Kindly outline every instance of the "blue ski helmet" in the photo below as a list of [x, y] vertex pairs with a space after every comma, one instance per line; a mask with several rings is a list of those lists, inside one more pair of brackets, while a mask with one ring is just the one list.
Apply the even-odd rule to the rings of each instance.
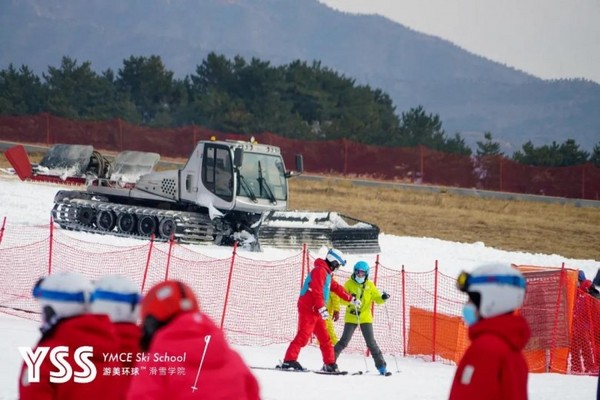
[[[367, 262], [363, 261], [359, 261], [354, 265], [353, 276], [353, 277], [357, 282], [362, 283], [368, 278], [370, 268]], [[364, 274], [364, 279], [357, 279], [357, 272], [363, 272]]]

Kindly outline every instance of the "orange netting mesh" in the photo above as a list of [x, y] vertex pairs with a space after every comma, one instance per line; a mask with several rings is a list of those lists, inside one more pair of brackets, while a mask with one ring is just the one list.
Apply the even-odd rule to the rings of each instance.
[[[262, 345], [290, 342], [296, 333], [297, 313], [296, 304], [301, 285], [314, 262], [314, 257], [305, 250], [285, 259], [271, 261], [249, 259], [233, 250], [230, 257], [219, 259], [202, 254], [202, 246], [184, 246], [173, 243], [142, 241], [137, 245], [128, 247], [94, 243], [71, 237], [69, 233], [43, 226], [20, 226], [7, 224], [0, 245], [0, 265], [3, 275], [0, 285], [0, 312], [38, 320], [38, 306], [32, 298], [32, 288], [36, 281], [50, 272], [77, 271], [93, 279], [105, 274], [120, 274], [128, 276], [145, 292], [153, 285], [166, 279], [180, 279], [189, 284], [197, 294], [202, 308], [216, 323], [222, 325], [231, 343], [243, 345]], [[407, 272], [402, 265], [390, 268], [375, 262], [369, 275], [381, 292], [385, 289], [392, 297], [383, 305], [375, 305], [373, 327], [376, 340], [385, 355], [418, 357], [429, 361], [458, 362], [469, 344], [467, 329], [461, 317], [461, 309], [467, 297], [455, 288], [455, 278], [440, 273], [437, 264], [429, 272]], [[532, 266], [517, 266], [524, 274], [528, 283], [524, 304], [519, 311], [529, 322], [533, 334], [524, 351], [531, 371], [583, 374], [597, 374], [600, 354], [600, 301], [578, 286], [577, 270], [564, 268], [544, 268]], [[365, 352], [365, 345], [361, 334], [357, 331], [345, 352]], [[342, 286], [350, 275], [350, 271], [340, 271], [335, 278]], [[343, 328], [343, 313], [335, 328], [340, 336]]]
[[[390, 148], [357, 143], [346, 140], [306, 141], [284, 138], [271, 133], [256, 133], [255, 138], [261, 143], [271, 144], [280, 147], [286, 165], [293, 165], [295, 154], [304, 154], [306, 172], [440, 185], [573, 198], [600, 200], [600, 169], [590, 163], [569, 167], [539, 167], [523, 165], [503, 157], [487, 157], [481, 158], [438, 152], [421, 146], [410, 148]], [[218, 132], [195, 126], [159, 129], [132, 125], [121, 120], [101, 121], [74, 121], [45, 114], [32, 116], [0, 116], [0, 139], [25, 143], [43, 143], [47, 145], [60, 143], [93, 145], [96, 149], [116, 152], [126, 150], [155, 152], [167, 157], [187, 158], [199, 140], [207, 140], [214, 136], [221, 140], [230, 139], [241, 140], [248, 139], [249, 135]]]

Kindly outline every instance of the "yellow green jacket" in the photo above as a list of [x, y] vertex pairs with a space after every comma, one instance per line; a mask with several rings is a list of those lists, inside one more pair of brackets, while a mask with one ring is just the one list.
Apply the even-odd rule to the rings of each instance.
[[[359, 284], [350, 277], [344, 284], [344, 288], [351, 294], [360, 299], [362, 303], [359, 312], [359, 319], [360, 323], [373, 323], [373, 316], [371, 310], [372, 303], [383, 304], [384, 302], [379, 291], [373, 282], [367, 279], [363, 284]], [[357, 323], [357, 319], [355, 307], [350, 303], [340, 299], [342, 303], [347, 305], [344, 320], [345, 323]]]
[[340, 311], [340, 298], [334, 293], [330, 293], [329, 299], [326, 305], [328, 313], [332, 315], [334, 311]]

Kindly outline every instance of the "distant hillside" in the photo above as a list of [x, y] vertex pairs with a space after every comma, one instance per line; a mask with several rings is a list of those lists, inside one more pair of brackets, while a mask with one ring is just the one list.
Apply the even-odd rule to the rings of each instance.
[[358, 16], [335, 11], [314, 0], [131, 0], [2, 0], [0, 4], [0, 68], [6, 68], [9, 63], [27, 65], [39, 74], [47, 70], [48, 65], [58, 66], [62, 56], [67, 55], [81, 62], [90, 60], [97, 71], [121, 68], [122, 61], [132, 55], [139, 56], [160, 55], [168, 68], [181, 77], [192, 73], [211, 50], [231, 57], [239, 54], [246, 58], [256, 57], [277, 64], [287, 63], [295, 59], [316, 60], [362, 82], [390, 93], [399, 113], [422, 104], [428, 112], [440, 114], [446, 133], [461, 132], [471, 144], [480, 139], [484, 131], [491, 131], [510, 154], [529, 139], [537, 145], [572, 138], [589, 151], [600, 139], [600, 85], [585, 80], [546, 81], [470, 53], [444, 40], [419, 33], [379, 16]]

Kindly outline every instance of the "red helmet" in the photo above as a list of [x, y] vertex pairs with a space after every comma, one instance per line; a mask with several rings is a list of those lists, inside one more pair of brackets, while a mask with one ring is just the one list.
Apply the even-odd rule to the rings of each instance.
[[144, 296], [141, 306], [141, 317], [144, 321], [147, 317], [151, 316], [158, 321], [165, 322], [169, 320], [180, 313], [199, 310], [198, 302], [192, 289], [183, 282], [174, 280], [169, 280], [160, 283], [151, 288], [149, 292]]

